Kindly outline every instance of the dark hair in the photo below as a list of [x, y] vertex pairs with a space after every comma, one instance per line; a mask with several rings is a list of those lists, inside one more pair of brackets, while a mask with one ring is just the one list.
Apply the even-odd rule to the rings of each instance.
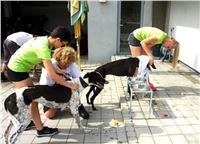
[[69, 30], [66, 29], [68, 28], [61, 26], [57, 26], [57, 27], [52, 30], [54, 31], [52, 31], [50, 36], [53, 38], [55, 38], [59, 37], [61, 40], [62, 41], [66, 41], [70, 42], [71, 40], [71, 34]]

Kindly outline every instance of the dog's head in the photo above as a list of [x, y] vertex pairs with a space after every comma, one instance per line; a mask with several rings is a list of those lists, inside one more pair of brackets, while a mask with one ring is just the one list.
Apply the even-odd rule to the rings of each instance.
[[88, 78], [88, 83], [89, 85], [93, 85], [99, 88], [103, 89], [104, 88], [104, 84], [108, 84], [109, 82], [98, 72], [89, 72], [85, 74], [83, 78], [86, 79], [84, 78]]
[[104, 85], [104, 84], [108, 84], [108, 81], [107, 81], [102, 77], [100, 73], [96, 72], [89, 72], [85, 74], [84, 73], [81, 77], [73, 79], [72, 78], [72, 82], [75, 83], [79, 84], [79, 90], [81, 91], [88, 86], [92, 86], [92, 85], [97, 87], [103, 89]]

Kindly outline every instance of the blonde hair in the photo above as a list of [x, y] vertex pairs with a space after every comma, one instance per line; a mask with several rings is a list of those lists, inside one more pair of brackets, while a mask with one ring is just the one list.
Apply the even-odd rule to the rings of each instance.
[[55, 50], [53, 54], [53, 58], [57, 61], [58, 61], [63, 64], [68, 64], [76, 61], [76, 52], [73, 48], [69, 46], [64, 46], [66, 47], [62, 47], [55, 49]]
[[177, 66], [179, 54], [180, 45], [178, 41], [177, 41], [173, 38], [171, 38], [173, 42], [173, 47], [172, 48], [174, 49], [173, 53], [172, 66], [174, 68]]

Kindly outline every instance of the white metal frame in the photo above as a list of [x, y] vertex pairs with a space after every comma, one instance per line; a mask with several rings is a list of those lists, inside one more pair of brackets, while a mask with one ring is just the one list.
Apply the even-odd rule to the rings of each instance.
[[133, 94], [142, 94], [142, 98], [144, 98], [145, 93], [146, 94], [150, 94], [150, 98], [146, 99], [144, 99], [142, 100], [147, 100], [151, 101], [149, 103], [149, 109], [148, 118], [150, 118], [152, 113], [152, 106], [153, 92], [145, 80], [144, 83], [146, 84], [146, 88], [144, 89], [137, 88], [135, 87], [136, 83], [135, 82], [132, 78], [133, 77], [128, 77], [127, 84], [128, 88], [130, 88], [130, 92], [128, 96], [127, 98], [126, 96], [126, 100], [129, 100], [130, 102], [129, 106], [128, 104], [129, 108], [129, 112], [131, 115], [132, 118], [132, 100], [133, 102], [132, 98]]

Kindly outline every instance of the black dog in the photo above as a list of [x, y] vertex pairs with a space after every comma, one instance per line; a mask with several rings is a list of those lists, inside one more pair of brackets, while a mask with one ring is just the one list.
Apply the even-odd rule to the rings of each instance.
[[[139, 58], [135, 58], [129, 57], [131, 58], [122, 59], [111, 62], [103, 65], [95, 69], [95, 73], [96, 72], [100, 73], [103, 78], [107, 77], [105, 76], [107, 75], [124, 76], [130, 77], [134, 76], [135, 72], [136, 72], [136, 68], [140, 67], [139, 66]], [[98, 110], [94, 107], [94, 101], [96, 97], [101, 91], [103, 89], [103, 85], [102, 87], [99, 87], [91, 86], [87, 94], [86, 95], [87, 103], [92, 105], [92, 109], [94, 110]], [[91, 97], [89, 102], [89, 99], [90, 93], [92, 92], [93, 90], [93, 95]], [[146, 66], [150, 71], [151, 69], [148, 63]], [[156, 69], [155, 65], [153, 64], [150, 66], [154, 69]], [[105, 85], [106, 84], [109, 82], [105, 81]]]
[[[19, 89], [14, 93], [13, 93], [7, 97], [4, 103], [5, 110], [7, 111], [10, 116], [10, 122], [6, 130], [5, 131], [4, 135], [6, 143], [15, 143], [17, 139], [17, 136], [24, 131], [24, 130], [30, 122], [31, 120], [31, 115], [28, 107], [31, 102], [36, 102], [40, 103], [45, 106], [52, 108], [59, 108], [62, 110], [69, 108], [70, 108], [71, 112], [76, 120], [77, 124], [78, 124], [79, 128], [83, 129], [80, 119], [78, 111], [79, 101], [80, 99], [79, 92], [89, 85], [91, 85], [94, 87], [98, 86], [99, 87], [105, 83], [105, 79], [98, 73], [94, 72], [91, 72], [86, 74], [83, 78], [74, 79], [72, 82], [79, 83], [79, 90], [72, 90], [69, 88], [57, 84], [52, 86], [44, 85], [37, 85], [28, 87], [24, 87]], [[15, 129], [13, 133], [11, 134], [11, 130], [14, 125]], [[84, 80], [88, 77], [88, 83]], [[9, 139], [9, 135], [12, 135], [10, 137]]]
[[[124, 76], [133, 76], [136, 70], [139, 66], [139, 59], [137, 58], [125, 58], [127, 59], [122, 59], [111, 62], [103, 65], [95, 69], [95, 72], [99, 72], [102, 76], [104, 79], [106, 76], [107, 75]], [[98, 110], [94, 107], [94, 100], [99, 93], [100, 93], [103, 88], [103, 85], [102, 88], [97, 87], [93, 86], [91, 86], [87, 94], [86, 93], [87, 103], [92, 105], [92, 109], [94, 110]], [[89, 96], [92, 91], [93, 91], [93, 94], [89, 102]], [[105, 84], [108, 83], [107, 81]]]

